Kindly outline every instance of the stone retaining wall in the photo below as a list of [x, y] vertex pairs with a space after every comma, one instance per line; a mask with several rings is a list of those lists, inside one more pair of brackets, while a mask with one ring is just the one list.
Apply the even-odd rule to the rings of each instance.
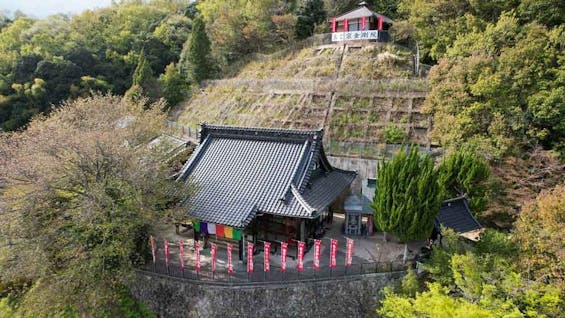
[[148, 272], [139, 271], [130, 286], [133, 296], [147, 305], [149, 309], [156, 313], [161, 317], [320, 317], [328, 318], [335, 317], [369, 317], [373, 316], [384, 287], [399, 282], [405, 272], [382, 273], [343, 277], [329, 280], [307, 281], [284, 284], [247, 284], [234, 286], [179, 279]]

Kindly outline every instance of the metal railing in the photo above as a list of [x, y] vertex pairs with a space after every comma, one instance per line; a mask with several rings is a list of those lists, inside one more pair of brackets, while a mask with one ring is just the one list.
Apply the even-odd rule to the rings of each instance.
[[339, 265], [333, 268], [326, 266], [321, 267], [317, 271], [311, 267], [305, 267], [301, 272], [296, 268], [287, 267], [286, 271], [282, 272], [280, 267], [272, 264], [269, 272], [265, 272], [262, 264], [254, 264], [254, 272], [248, 272], [245, 270], [235, 269], [231, 275], [228, 271], [227, 267], [222, 266], [218, 266], [214, 272], [211, 271], [210, 265], [202, 266], [199, 272], [193, 267], [186, 266], [183, 270], [178, 264], [170, 264], [167, 266], [164, 261], [157, 261], [155, 264], [151, 263], [142, 268], [142, 271], [149, 272], [181, 279], [231, 285], [265, 283], [280, 283], [323, 280], [336, 279], [351, 276], [355, 276], [378, 273], [386, 273], [404, 271], [407, 269], [408, 265], [401, 262], [369, 262], [352, 264], [351, 266]]

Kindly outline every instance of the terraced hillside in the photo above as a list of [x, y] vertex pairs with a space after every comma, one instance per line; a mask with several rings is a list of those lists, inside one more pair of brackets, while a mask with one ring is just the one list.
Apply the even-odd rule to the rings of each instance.
[[310, 129], [324, 128], [327, 151], [333, 155], [372, 158], [380, 157], [405, 139], [425, 147], [431, 147], [430, 134], [431, 123], [428, 116], [422, 113], [422, 105], [427, 92], [427, 84], [424, 78], [414, 75], [414, 61], [411, 52], [394, 46], [374, 43], [363, 45], [322, 45], [265, 57], [248, 64], [233, 78], [208, 82], [202, 92], [183, 105], [183, 110], [178, 120], [181, 124], [196, 128], [200, 121], [221, 124]]

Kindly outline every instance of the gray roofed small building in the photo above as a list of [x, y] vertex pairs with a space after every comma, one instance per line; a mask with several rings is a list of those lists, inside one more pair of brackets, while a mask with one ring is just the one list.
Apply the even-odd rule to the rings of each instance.
[[336, 169], [330, 165], [325, 155], [322, 144], [323, 130], [295, 130], [222, 126], [201, 124], [200, 143], [183, 168], [179, 177], [179, 181], [190, 180], [195, 183], [197, 189], [195, 194], [190, 200], [190, 210], [187, 214], [204, 222], [224, 225], [244, 229], [258, 217], [266, 214], [278, 217], [315, 220], [347, 189], [356, 176], [355, 172]]
[[441, 205], [440, 210], [435, 222], [452, 229], [457, 233], [464, 237], [475, 241], [479, 239], [479, 235], [483, 228], [481, 224], [475, 219], [468, 205], [466, 196], [461, 196], [459, 197], [443, 201]]

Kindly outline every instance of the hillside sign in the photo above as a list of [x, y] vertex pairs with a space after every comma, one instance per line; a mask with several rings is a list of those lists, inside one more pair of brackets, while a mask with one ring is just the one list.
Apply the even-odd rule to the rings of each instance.
[[332, 33], [332, 42], [344, 41], [355, 40], [377, 40], [378, 38], [378, 30], [367, 30], [363, 31], [359, 31], [341, 32]]

